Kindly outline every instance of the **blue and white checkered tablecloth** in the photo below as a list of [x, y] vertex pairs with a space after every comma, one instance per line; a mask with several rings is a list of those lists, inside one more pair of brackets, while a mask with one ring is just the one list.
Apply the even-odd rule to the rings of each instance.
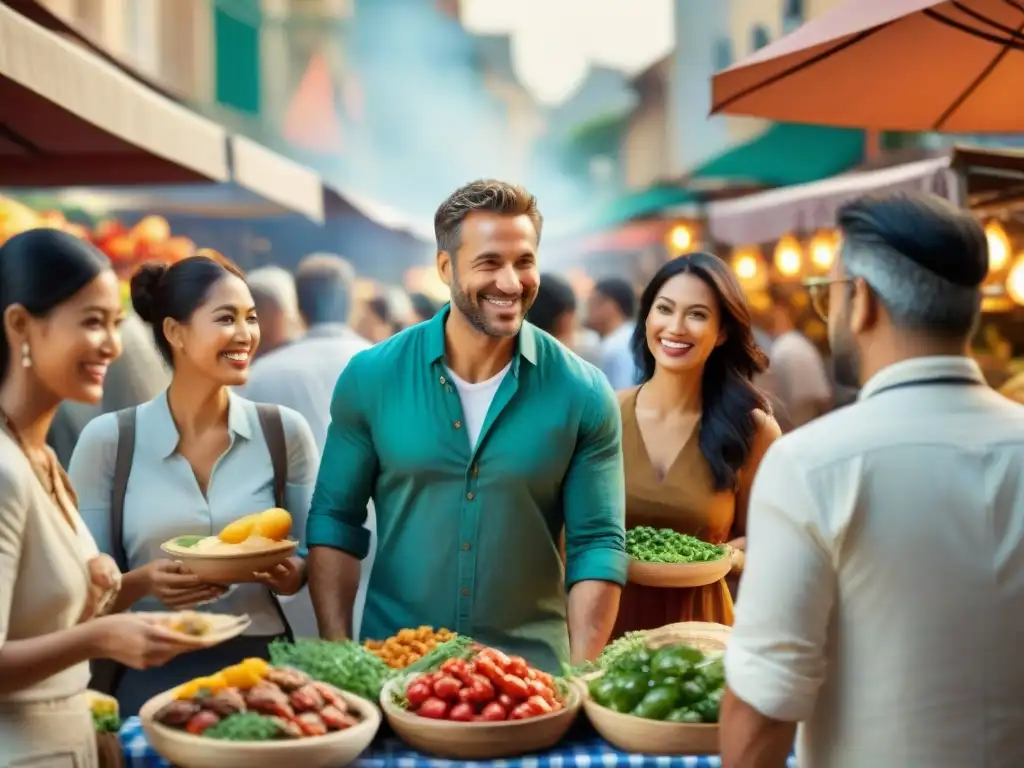
[[[582, 740], [568, 741], [543, 754], [493, 761], [455, 761], [436, 758], [412, 751], [396, 739], [389, 739], [365, 752], [354, 765], [360, 768], [464, 768], [569, 768], [575, 766], [582, 768], [720, 768], [721, 762], [719, 756], [670, 756], [638, 755], [619, 752], [600, 738], [591, 737]], [[139, 719], [132, 717], [125, 722], [120, 735], [125, 750], [126, 768], [168, 768], [168, 763], [158, 756], [148, 744]], [[795, 758], [791, 757], [788, 768], [796, 768]]]

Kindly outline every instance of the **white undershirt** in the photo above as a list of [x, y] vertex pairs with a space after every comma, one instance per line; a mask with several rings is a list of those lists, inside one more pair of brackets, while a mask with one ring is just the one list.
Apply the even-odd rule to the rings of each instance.
[[459, 394], [463, 412], [463, 420], [469, 440], [470, 448], [475, 449], [490, 406], [502, 381], [511, 367], [511, 362], [494, 376], [482, 382], [470, 383], [462, 379], [449, 370], [450, 379], [455, 385]]

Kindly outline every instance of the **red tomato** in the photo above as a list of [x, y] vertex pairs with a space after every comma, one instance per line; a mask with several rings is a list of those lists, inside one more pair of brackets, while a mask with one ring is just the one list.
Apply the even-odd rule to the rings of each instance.
[[516, 701], [511, 697], [506, 694], [502, 693], [497, 697], [497, 702], [507, 711], [511, 711], [516, 705]]
[[516, 699], [525, 699], [529, 697], [530, 692], [525, 681], [518, 677], [511, 675], [506, 675], [496, 682], [499, 689], [503, 692]]
[[472, 681], [471, 688], [472, 696], [471, 700], [480, 703], [484, 703], [492, 701], [496, 696], [495, 688], [489, 680], [481, 675], [474, 675]]
[[510, 661], [509, 657], [499, 650], [495, 648], [486, 648], [476, 657], [487, 659], [492, 661], [503, 671], [507, 673], [509, 670]]
[[529, 703], [523, 702], [515, 707], [511, 712], [509, 716], [509, 720], [516, 720], [527, 719], [535, 716], [535, 712]]
[[472, 704], [474, 703], [474, 690], [470, 687], [464, 687], [458, 691], [458, 701], [461, 702]]
[[538, 696], [548, 702], [549, 704], [555, 700], [554, 692], [540, 680], [527, 680], [527, 686], [530, 692], [531, 696]]
[[535, 714], [546, 714], [552, 712], [553, 710], [550, 704], [543, 698], [539, 696], [531, 696], [526, 703], [531, 706]]
[[447, 718], [452, 721], [465, 722], [472, 722], [475, 716], [475, 712], [472, 706], [467, 703], [460, 703], [453, 706]]
[[417, 708], [432, 695], [432, 691], [431, 686], [424, 682], [418, 679], [411, 682], [406, 691], [406, 697], [412, 707]]
[[448, 712], [448, 706], [446, 702], [438, 698], [430, 697], [420, 705], [416, 712], [419, 716], [432, 719], [444, 719]]
[[462, 687], [461, 682], [453, 677], [445, 675], [434, 682], [433, 687], [433, 691], [436, 696], [446, 701], [452, 701], [456, 700]]
[[555, 688], [555, 683], [554, 679], [550, 674], [543, 672], [535, 670], [536, 674], [536, 678], [542, 682], [551, 689], [554, 690]]
[[459, 680], [463, 685], [467, 686], [471, 684], [472, 676], [472, 672], [466, 660], [462, 659], [449, 659], [442, 665], [441, 670], [443, 673]]
[[487, 678], [500, 687], [500, 681], [504, 678], [504, 674], [491, 659], [478, 659], [475, 665], [477, 672]]
[[509, 663], [507, 669], [509, 673], [522, 678], [526, 678], [530, 670], [530, 668], [525, 659], [519, 656], [511, 656], [509, 659]]
[[499, 703], [495, 701], [486, 705], [481, 712], [481, 719], [485, 721], [504, 721], [507, 716], [506, 708]]

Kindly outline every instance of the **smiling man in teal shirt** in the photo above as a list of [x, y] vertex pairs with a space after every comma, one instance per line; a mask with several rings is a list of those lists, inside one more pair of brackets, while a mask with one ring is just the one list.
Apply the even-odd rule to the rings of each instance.
[[[451, 304], [432, 319], [354, 356], [338, 381], [331, 408], [331, 420], [307, 528], [310, 588], [323, 638], [348, 638], [361, 560], [368, 553], [367, 501], [374, 498], [379, 542], [364, 609], [361, 635], [381, 640], [408, 626], [442, 626], [522, 656], [542, 668], [557, 672], [561, 663], [595, 657], [605, 645], [613, 627], [628, 564], [624, 546], [624, 493], [620, 417], [616, 397], [600, 372], [523, 319], [540, 285], [536, 256], [542, 221], [534, 197], [521, 188], [496, 181], [476, 181], [458, 190], [440, 206], [435, 217], [438, 274], [450, 286]], [[564, 527], [566, 557], [564, 571], [558, 544]]]

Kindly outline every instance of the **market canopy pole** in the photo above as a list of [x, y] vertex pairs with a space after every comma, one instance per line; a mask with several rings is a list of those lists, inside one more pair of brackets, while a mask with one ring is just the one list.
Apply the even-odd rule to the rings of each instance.
[[1024, 80], [1024, 5], [1004, 0], [849, 0], [712, 78], [712, 112], [762, 117], [779, 121], [865, 128], [871, 130], [934, 131], [957, 133], [1024, 133], [1024, 102], [1016, 97]]

